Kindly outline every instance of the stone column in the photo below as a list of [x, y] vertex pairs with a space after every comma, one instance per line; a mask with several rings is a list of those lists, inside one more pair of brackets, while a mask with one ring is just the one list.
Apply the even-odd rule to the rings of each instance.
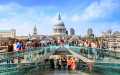
[[64, 33], [64, 29], [62, 29], [62, 33]]
[[57, 32], [58, 34], [58, 30], [57, 28]]

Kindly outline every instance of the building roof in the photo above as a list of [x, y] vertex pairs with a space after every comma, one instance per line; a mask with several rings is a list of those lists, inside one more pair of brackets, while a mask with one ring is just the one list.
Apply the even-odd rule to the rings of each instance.
[[11, 32], [11, 30], [0, 30], [0, 33], [9, 32]]
[[56, 25], [60, 26], [64, 26], [64, 23], [61, 21], [61, 17], [59, 12], [58, 19], [55, 24]]
[[64, 26], [64, 23], [60, 20], [58, 20], [55, 24], [55, 25], [60, 26]]

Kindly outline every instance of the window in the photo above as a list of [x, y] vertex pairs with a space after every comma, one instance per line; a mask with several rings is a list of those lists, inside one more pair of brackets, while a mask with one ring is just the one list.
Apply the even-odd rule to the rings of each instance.
[[57, 33], [57, 29], [54, 29], [54, 33]]
[[58, 32], [61, 33], [62, 33], [62, 29], [59, 29]]

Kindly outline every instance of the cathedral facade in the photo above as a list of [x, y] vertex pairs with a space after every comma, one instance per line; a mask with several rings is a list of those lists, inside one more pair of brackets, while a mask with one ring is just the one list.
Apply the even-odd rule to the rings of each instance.
[[61, 20], [61, 17], [59, 13], [58, 18], [58, 19], [55, 24], [53, 30], [53, 35], [58, 35], [56, 36], [61, 35], [66, 35], [66, 29], [64, 24]]

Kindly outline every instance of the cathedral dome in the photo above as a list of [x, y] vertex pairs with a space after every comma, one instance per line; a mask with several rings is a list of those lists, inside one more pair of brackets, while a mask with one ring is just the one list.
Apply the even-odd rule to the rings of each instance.
[[66, 35], [66, 29], [64, 24], [61, 20], [60, 13], [59, 14], [58, 19], [55, 24], [53, 30], [53, 34], [56, 35]]
[[55, 25], [60, 26], [64, 26], [64, 24], [61, 20], [60, 14], [59, 13], [58, 19], [55, 24]]
[[60, 20], [59, 20], [54, 24], [60, 26], [64, 26], [64, 23]]

